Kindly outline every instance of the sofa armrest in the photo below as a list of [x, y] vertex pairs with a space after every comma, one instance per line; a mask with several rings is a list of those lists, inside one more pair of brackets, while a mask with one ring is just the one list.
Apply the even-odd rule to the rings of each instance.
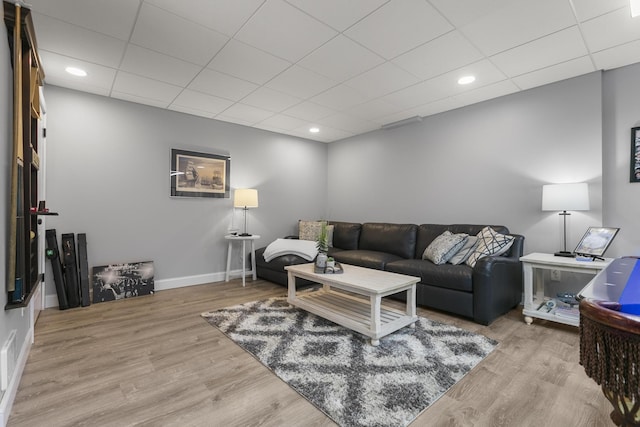
[[515, 238], [509, 256], [488, 256], [478, 260], [473, 270], [473, 319], [478, 323], [487, 325], [497, 318], [510, 310], [521, 302], [523, 285], [523, 273], [521, 263], [519, 259], [522, 255], [524, 243], [524, 237], [520, 235], [513, 235]]

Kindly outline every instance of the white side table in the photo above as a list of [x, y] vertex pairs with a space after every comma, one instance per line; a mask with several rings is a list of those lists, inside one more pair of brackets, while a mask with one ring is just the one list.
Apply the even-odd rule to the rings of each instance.
[[225, 281], [229, 282], [233, 242], [242, 242], [242, 250], [241, 254], [242, 266], [242, 285], [245, 286], [246, 266], [246, 244], [249, 240], [251, 244], [251, 257], [252, 269], [248, 272], [253, 274], [253, 280], [255, 281], [257, 277], [256, 274], [255, 247], [255, 241], [261, 237], [258, 235], [251, 235], [247, 236], [237, 235], [225, 235], [225, 238], [228, 242], [228, 246], [226, 270]]
[[[608, 257], [604, 261], [600, 260], [588, 261], [579, 261], [574, 258], [555, 256], [553, 254], [539, 253], [532, 253], [519, 258], [523, 265], [524, 285], [524, 307], [523, 311], [524, 319], [527, 324], [531, 324], [534, 318], [539, 318], [570, 325], [579, 326], [579, 318], [572, 318], [565, 316], [557, 316], [554, 310], [547, 311], [545, 308], [539, 309], [540, 305], [547, 299], [551, 298], [555, 298], [555, 295], [544, 296], [544, 270], [553, 270], [591, 274], [595, 275], [609, 264], [613, 259]], [[580, 289], [576, 289], [576, 294]]]

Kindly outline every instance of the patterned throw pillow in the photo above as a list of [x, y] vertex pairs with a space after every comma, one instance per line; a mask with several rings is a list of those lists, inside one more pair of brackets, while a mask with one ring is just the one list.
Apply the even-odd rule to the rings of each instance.
[[[298, 238], [301, 240], [308, 240], [317, 241], [322, 229], [322, 225], [327, 223], [324, 221], [309, 221], [299, 220], [299, 234]], [[334, 225], [328, 225], [327, 228], [328, 246], [331, 247], [333, 246], [333, 235]]]
[[478, 241], [478, 236], [470, 236], [465, 240], [464, 244], [454, 256], [448, 261], [450, 264], [457, 265], [464, 263], [473, 252]]
[[457, 253], [464, 244], [465, 240], [469, 235], [463, 233], [459, 234], [454, 234], [449, 231], [446, 231], [434, 239], [424, 251], [422, 258], [429, 260], [438, 265], [446, 263], [451, 257]]
[[469, 257], [466, 262], [467, 265], [474, 267], [477, 261], [482, 258], [489, 255], [500, 255], [506, 252], [511, 246], [514, 240], [513, 236], [499, 234], [490, 227], [487, 226], [480, 231], [477, 236], [478, 238], [478, 242], [473, 253]]

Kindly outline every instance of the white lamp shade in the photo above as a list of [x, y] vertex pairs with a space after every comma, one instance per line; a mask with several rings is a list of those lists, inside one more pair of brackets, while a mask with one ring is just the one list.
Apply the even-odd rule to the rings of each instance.
[[239, 208], [258, 208], [258, 193], [256, 189], [236, 189], [234, 193], [234, 207]]
[[570, 184], [553, 184], [543, 185], [542, 200], [542, 211], [584, 211], [589, 210], [589, 204], [588, 183], [572, 183]]

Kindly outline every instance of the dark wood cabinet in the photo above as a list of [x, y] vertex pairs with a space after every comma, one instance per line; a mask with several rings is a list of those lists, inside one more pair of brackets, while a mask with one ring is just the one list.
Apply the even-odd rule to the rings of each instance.
[[6, 308], [22, 307], [28, 303], [30, 297], [43, 277], [39, 269], [38, 224], [38, 206], [39, 202], [38, 179], [40, 160], [38, 153], [41, 137], [38, 123], [40, 116], [39, 89], [44, 79], [44, 74], [40, 63], [30, 10], [17, 4], [4, 1], [3, 5], [4, 19], [7, 30], [13, 73], [14, 103], [13, 107], [14, 116], [10, 162], [11, 171], [9, 216], [10, 224], [8, 247], [7, 284], [8, 302]]

